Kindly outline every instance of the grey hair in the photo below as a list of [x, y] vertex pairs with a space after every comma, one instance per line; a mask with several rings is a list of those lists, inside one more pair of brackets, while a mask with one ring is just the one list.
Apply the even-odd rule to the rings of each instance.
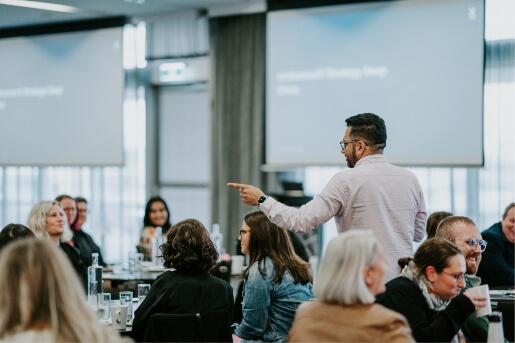
[[34, 233], [38, 238], [48, 238], [48, 234], [46, 230], [46, 221], [49, 213], [54, 205], [58, 205], [62, 209], [61, 204], [57, 201], [40, 201], [34, 205], [30, 213], [27, 221], [27, 225]]
[[364, 278], [364, 268], [367, 266], [372, 266], [378, 257], [378, 243], [372, 231], [368, 230], [352, 230], [346, 232], [331, 240], [326, 249], [325, 254], [319, 266], [316, 279], [314, 283], [314, 293], [316, 297], [325, 302], [342, 305], [365, 304], [374, 303], [375, 297], [366, 285]]

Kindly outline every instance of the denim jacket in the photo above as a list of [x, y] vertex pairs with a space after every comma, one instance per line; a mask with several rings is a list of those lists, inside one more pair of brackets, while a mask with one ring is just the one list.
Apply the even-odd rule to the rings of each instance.
[[249, 270], [248, 277], [244, 283], [243, 304], [242, 308], [243, 316], [242, 322], [234, 328], [234, 333], [245, 341], [285, 342], [294, 319], [295, 312], [300, 303], [309, 300], [313, 298], [312, 283], [308, 283], [303, 285], [299, 283], [295, 284], [290, 272], [286, 271], [281, 282], [276, 284], [272, 282], [275, 274], [273, 264], [269, 258], [265, 258], [264, 261], [266, 276], [262, 276], [259, 272], [257, 262], [253, 264]]

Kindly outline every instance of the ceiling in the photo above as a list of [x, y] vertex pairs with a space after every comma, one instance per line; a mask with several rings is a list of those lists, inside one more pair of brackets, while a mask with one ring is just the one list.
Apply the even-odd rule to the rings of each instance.
[[[240, 5], [252, 2], [252, 0], [43, 0], [0, 0], [0, 29], [43, 24], [98, 18], [107, 18], [115, 16], [142, 17], [156, 15], [171, 14], [175, 12], [179, 12], [197, 9], [208, 9], [223, 6]], [[75, 12], [69, 13], [38, 9], [7, 5], [9, 3], [18, 2], [34, 5], [41, 3], [47, 3], [71, 6], [75, 8]]]

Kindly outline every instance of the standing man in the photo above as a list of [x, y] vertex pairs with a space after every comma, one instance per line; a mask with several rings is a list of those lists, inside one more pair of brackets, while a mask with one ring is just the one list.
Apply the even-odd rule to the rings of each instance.
[[251, 185], [231, 183], [227, 186], [238, 188], [243, 202], [253, 206], [258, 205], [271, 221], [280, 227], [297, 232], [308, 232], [334, 217], [339, 233], [352, 229], [369, 229], [374, 231], [383, 248], [389, 264], [384, 280], [386, 282], [400, 274], [397, 262], [399, 258], [413, 255], [412, 241], [418, 242], [423, 239], [425, 231], [426, 210], [422, 191], [415, 175], [405, 169], [389, 164], [383, 156], [387, 136], [384, 120], [370, 112], [349, 117], [346, 121], [348, 127], [340, 144], [341, 153], [345, 155], [349, 170], [342, 171], [333, 176], [322, 192], [315, 196], [313, 200], [299, 208], [289, 207], [264, 194], [261, 190]]
[[490, 287], [503, 286], [514, 286], [514, 269], [515, 225], [515, 203], [511, 202], [506, 208], [502, 216], [502, 221], [493, 225], [482, 233], [483, 237], [488, 243], [488, 247], [483, 254], [483, 262], [478, 271], [478, 276], [480, 276], [484, 284], [489, 284]]
[[[478, 229], [472, 220], [466, 217], [456, 216], [450, 216], [442, 220], [437, 228], [435, 237], [445, 238], [456, 244], [462, 252], [466, 261], [465, 287], [462, 291], [481, 284], [481, 278], [476, 276], [482, 253], [487, 248], [487, 242], [483, 240], [481, 235]], [[467, 342], [487, 342], [489, 322], [485, 316], [477, 317], [473, 312], [467, 319], [464, 324], [462, 330]]]

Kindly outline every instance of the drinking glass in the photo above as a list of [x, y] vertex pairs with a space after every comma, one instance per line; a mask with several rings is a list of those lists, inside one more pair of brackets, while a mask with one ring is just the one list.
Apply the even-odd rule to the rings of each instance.
[[141, 304], [147, 295], [151, 287], [151, 285], [149, 284], [138, 284], [138, 299], [140, 304]]
[[130, 252], [129, 255], [129, 269], [130, 273], [140, 272], [141, 270], [141, 264], [145, 256], [141, 253], [135, 252]]
[[127, 321], [132, 321], [133, 317], [133, 292], [131, 291], [121, 291], [123, 292], [119, 292], [120, 301], [120, 305], [125, 305], [128, 307], [127, 316]]
[[97, 303], [98, 315], [99, 319], [105, 321], [109, 320], [109, 319], [111, 315], [110, 311], [111, 295], [110, 293], [101, 293], [97, 294]]

